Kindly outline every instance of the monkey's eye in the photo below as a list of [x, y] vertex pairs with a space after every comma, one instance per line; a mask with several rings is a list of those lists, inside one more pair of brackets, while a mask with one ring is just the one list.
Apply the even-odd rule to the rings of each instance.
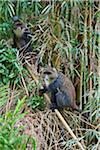
[[51, 75], [52, 73], [48, 71], [45, 71], [44, 74]]

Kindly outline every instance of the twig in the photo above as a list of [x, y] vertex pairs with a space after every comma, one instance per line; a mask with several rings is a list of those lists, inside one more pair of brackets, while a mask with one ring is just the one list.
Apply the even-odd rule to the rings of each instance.
[[20, 72], [21, 74], [22, 83], [23, 83], [27, 96], [29, 96], [29, 94], [25, 81], [23, 77], [22, 72]]
[[12, 90], [10, 99], [9, 104], [9, 110], [11, 107], [11, 105], [13, 101], [14, 95], [15, 86], [15, 82], [14, 81], [13, 89]]
[[[76, 140], [77, 144], [81, 149], [81, 150], [85, 150], [84, 149], [82, 145], [78, 140], [76, 136], [71, 129], [65, 120], [57, 109], [55, 109], [55, 112], [58, 117], [61, 121], [65, 127], [74, 139]], [[27, 66], [27, 68], [35, 82], [38, 84], [38, 79], [37, 79], [29, 66]], [[44, 94], [45, 98], [50, 102], [50, 99], [47, 94]]]

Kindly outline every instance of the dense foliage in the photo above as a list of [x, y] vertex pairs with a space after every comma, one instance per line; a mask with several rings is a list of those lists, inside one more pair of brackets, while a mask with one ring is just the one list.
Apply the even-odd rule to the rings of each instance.
[[[100, 44], [99, 17], [100, 13], [99, 9], [99, 1], [91, 0], [86, 1], [76, 0], [48, 1], [20, 0], [1, 0], [0, 3], [0, 109], [1, 113], [0, 122], [0, 149], [25, 149], [27, 141], [29, 137], [24, 136], [19, 133], [18, 128], [14, 128], [17, 118], [19, 121], [24, 114], [19, 111], [19, 118], [15, 113], [17, 106], [15, 105], [19, 105], [18, 99], [23, 99], [24, 95], [26, 95], [26, 99], [25, 104], [22, 105], [23, 109], [33, 111], [33, 109], [40, 108], [44, 109], [44, 103], [43, 98], [38, 97], [38, 88], [41, 86], [36, 86], [32, 80], [28, 71], [19, 64], [17, 57], [17, 49], [12, 49], [12, 41], [13, 37], [12, 30], [12, 17], [16, 15], [20, 16], [24, 23], [27, 23], [32, 33], [32, 43], [33, 51], [40, 52], [41, 56], [41, 62], [43, 66], [50, 65], [63, 72], [66, 76], [70, 77], [74, 84], [76, 90], [77, 98], [77, 102], [83, 110], [82, 114], [86, 114], [88, 117], [87, 122], [94, 126], [93, 127], [83, 123], [79, 120], [76, 124], [76, 134], [80, 136], [87, 148], [94, 150], [98, 149], [99, 141], [99, 135], [98, 131], [99, 125], [99, 118], [100, 96], [100, 85], [99, 81], [100, 77], [100, 54], [99, 50]], [[69, 139], [66, 143], [68, 149], [74, 144], [74, 140], [69, 137]], [[71, 128], [75, 128], [74, 123], [70, 120], [67, 121], [71, 124]], [[24, 144], [20, 145], [20, 140], [26, 141]], [[77, 121], [77, 117], [75, 115], [73, 121]], [[35, 143], [34, 139], [31, 139], [31, 143], [33, 141], [34, 145]], [[29, 109], [34, 108], [31, 110]]]
[[23, 126], [18, 128], [16, 124], [17, 124], [17, 122], [25, 117], [26, 113], [23, 113], [19, 114], [20, 110], [21, 110], [22, 106], [24, 103], [25, 98], [24, 97], [21, 101], [19, 100], [17, 105], [16, 106], [15, 110], [12, 113], [10, 110], [2, 116], [0, 116], [0, 127], [1, 125], [0, 130], [0, 149], [11, 150], [15, 149], [19, 149], [21, 150], [21, 149], [25, 150], [27, 147], [27, 143], [29, 142], [31, 143], [33, 148], [34, 148], [34, 150], [36, 149], [36, 144], [34, 138], [24, 134], [22, 135], [21, 133], [24, 129], [25, 127]]

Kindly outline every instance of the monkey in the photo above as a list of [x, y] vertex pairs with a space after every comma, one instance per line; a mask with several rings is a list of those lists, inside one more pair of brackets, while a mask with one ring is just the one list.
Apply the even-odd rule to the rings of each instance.
[[27, 53], [33, 52], [32, 51], [32, 46], [31, 39], [32, 41], [31, 33], [29, 29], [25, 24], [21, 22], [20, 18], [18, 16], [14, 16], [13, 19], [13, 46], [14, 48], [18, 48], [19, 49], [19, 53], [23, 52], [23, 56], [24, 55]]
[[73, 84], [69, 78], [65, 76], [62, 72], [58, 72], [55, 68], [48, 68], [44, 70], [42, 75], [44, 79], [45, 83], [44, 88], [43, 88], [39, 90], [39, 94], [41, 97], [44, 93], [49, 92], [51, 93], [51, 102], [50, 107], [52, 110], [57, 109], [62, 109], [68, 107], [73, 108], [71, 109], [76, 110], [80, 112], [81, 112], [76, 104], [75, 99], [76, 101], [76, 96], [75, 89], [73, 85]]
[[29, 29], [21, 20], [18, 16], [14, 16], [13, 19], [13, 46], [14, 48], [18, 48], [19, 52], [19, 56], [21, 57], [19, 57], [23, 64], [24, 65], [28, 64], [28, 65], [30, 64], [34, 66], [33, 68], [34, 72], [39, 73], [40, 67], [40, 57], [37, 51], [36, 53], [35, 50], [33, 53], [32, 46], [32, 34]]

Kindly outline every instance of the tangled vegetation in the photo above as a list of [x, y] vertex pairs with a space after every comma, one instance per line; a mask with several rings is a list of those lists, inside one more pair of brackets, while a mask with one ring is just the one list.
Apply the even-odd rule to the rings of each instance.
[[77, 98], [77, 103], [82, 110], [83, 110], [81, 114], [65, 110], [61, 113], [72, 130], [85, 149], [95, 150], [99, 150], [100, 138], [99, 128], [100, 128], [99, 120], [100, 102], [100, 50], [99, 52], [100, 44], [100, 23], [99, 19], [100, 13], [100, 4], [99, 0], [67, 0], [58, 1], [54, 0], [39, 0], [1, 0], [0, 3], [0, 149], [7, 150], [25, 150], [23, 149], [34, 150], [75, 150], [79, 149], [75, 141], [66, 130], [59, 119], [57, 117], [55, 113], [50, 111], [43, 97], [42, 98], [38, 96], [38, 91], [41, 85], [41, 78], [38, 85], [36, 84], [27, 68], [21, 64], [18, 58], [18, 49], [12, 47], [13, 43], [13, 23], [12, 18], [16, 15], [20, 17], [26, 25], [27, 24], [31, 31], [32, 35], [32, 46], [33, 52], [38, 52], [40, 56], [40, 60], [43, 68], [48, 65], [56, 68], [57, 70], [62, 72], [71, 79], [75, 87]]

